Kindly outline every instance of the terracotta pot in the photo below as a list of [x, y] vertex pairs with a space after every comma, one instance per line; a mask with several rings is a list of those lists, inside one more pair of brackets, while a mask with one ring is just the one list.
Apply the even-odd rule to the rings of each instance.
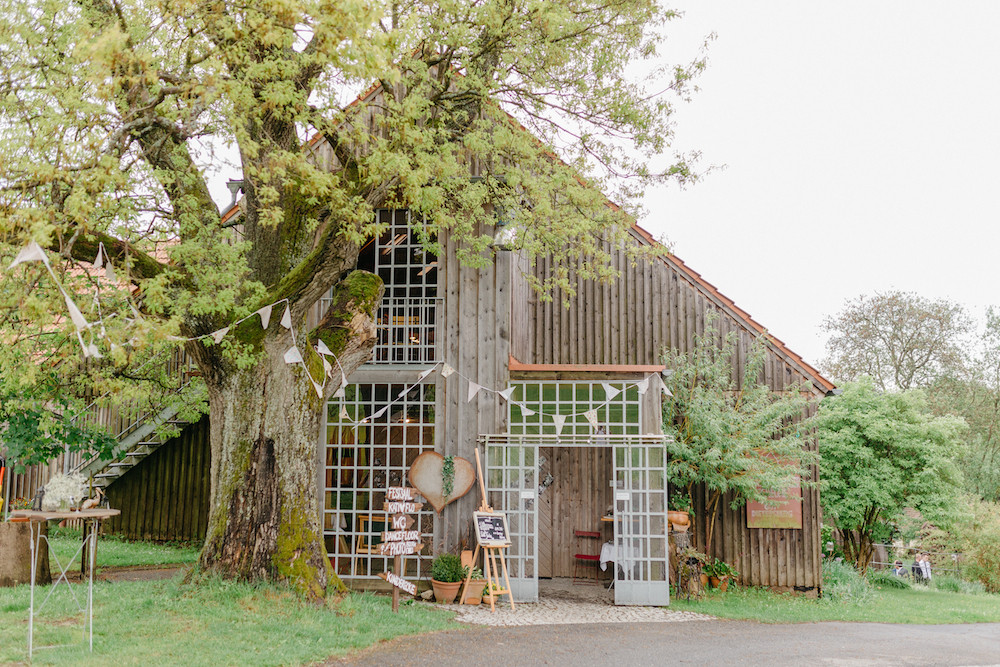
[[701, 584], [703, 588], [707, 588], [709, 584], [709, 579], [710, 579], [708, 575], [704, 573], [701, 573], [700, 578]]
[[713, 587], [717, 588], [723, 592], [727, 591], [728, 587], [729, 580], [728, 576], [722, 577], [714, 577], [710, 577], [710, 579]]
[[671, 510], [667, 512], [668, 521], [674, 530], [681, 533], [686, 532], [690, 525], [690, 518], [688, 512], [676, 511]]
[[483, 592], [487, 584], [486, 580], [470, 580], [469, 587], [463, 604], [476, 605], [482, 603]]
[[459, 593], [460, 589], [464, 582], [463, 581], [455, 582], [442, 582], [432, 579], [432, 586], [436, 602], [448, 604], [453, 602]]

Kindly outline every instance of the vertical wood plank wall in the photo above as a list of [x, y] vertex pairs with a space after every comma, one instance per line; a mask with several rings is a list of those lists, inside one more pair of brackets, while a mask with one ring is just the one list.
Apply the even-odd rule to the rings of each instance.
[[[687, 269], [669, 259], [631, 263], [621, 252], [614, 255], [615, 267], [622, 273], [619, 282], [609, 285], [578, 281], [578, 291], [569, 308], [563, 307], [564, 294], [557, 290], [550, 302], [542, 299], [528, 287], [527, 282], [514, 273], [511, 354], [521, 362], [531, 364], [660, 364], [665, 349], [687, 352], [693, 349], [695, 335], [704, 333], [708, 314], [715, 313], [720, 338], [735, 330], [738, 340], [733, 369], [740, 380], [747, 352], [757, 334], [726, 304], [693, 278]], [[747, 529], [745, 506], [731, 511], [728, 498], [720, 502], [711, 554], [732, 563], [749, 583], [787, 589], [813, 590], [821, 585], [819, 524], [821, 515], [816, 488], [803, 488], [803, 529]], [[763, 379], [774, 391], [805, 383], [821, 398], [824, 391], [809, 382], [804, 370], [774, 346], [768, 352]], [[533, 267], [522, 258], [517, 263], [517, 269], [543, 279], [551, 268], [544, 258]], [[705, 514], [705, 492], [701, 489], [694, 500], [699, 517]], [[705, 546], [705, 525], [696, 526], [696, 543]], [[568, 510], [553, 518], [553, 522], [574, 520], [573, 512]], [[548, 503], [559, 504], [556, 491]]]
[[191, 540], [203, 540], [206, 533], [209, 504], [210, 447], [209, 421], [206, 415], [198, 423], [187, 426], [178, 437], [172, 439], [144, 459], [108, 488], [107, 494], [111, 506], [121, 510], [121, 515], [103, 524], [105, 531], [130, 539], [158, 541]]

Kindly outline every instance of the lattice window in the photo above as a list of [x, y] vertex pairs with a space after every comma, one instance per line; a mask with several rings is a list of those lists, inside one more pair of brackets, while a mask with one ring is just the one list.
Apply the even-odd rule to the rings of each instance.
[[[408, 210], [379, 209], [376, 213], [379, 223], [386, 226], [385, 231], [362, 248], [357, 267], [380, 275], [385, 285], [385, 293], [376, 315], [377, 339], [371, 363], [395, 363], [429, 364], [437, 361], [435, 324], [439, 305], [437, 259], [425, 250], [416, 233], [411, 227], [411, 217]], [[329, 303], [329, 294], [320, 305], [324, 312]]]
[[[635, 384], [619, 381], [606, 383], [619, 393], [610, 398], [602, 382], [564, 381], [560, 382], [517, 382], [512, 384], [515, 388], [509, 407], [509, 433], [513, 435], [522, 434], [556, 434], [556, 427], [551, 415], [558, 414], [567, 416], [561, 435], [592, 435], [594, 430], [584, 413], [596, 408], [599, 427], [606, 433], [620, 435], [640, 433], [641, 419], [641, 397]], [[535, 414], [527, 414], [515, 402], [520, 403]]]
[[[382, 511], [386, 486], [406, 485], [405, 475], [413, 461], [420, 453], [434, 450], [434, 433], [435, 389], [433, 385], [418, 385], [377, 417], [372, 417], [397, 397], [409, 384], [352, 384], [347, 387], [345, 399], [328, 402], [326, 428], [324, 535], [328, 555], [336, 571], [344, 579], [371, 579], [392, 567], [392, 558], [379, 555], [374, 551], [383, 530], [388, 530], [386, 513]], [[433, 512], [429, 506], [413, 516], [416, 521], [412, 529], [421, 531], [426, 546], [422, 555], [405, 557], [406, 575], [412, 582], [429, 576], [433, 527]], [[371, 417], [367, 423], [357, 424], [364, 417]]]

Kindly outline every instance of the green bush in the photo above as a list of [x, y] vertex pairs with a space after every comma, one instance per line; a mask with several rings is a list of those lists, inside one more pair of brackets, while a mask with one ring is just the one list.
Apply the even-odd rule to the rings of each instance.
[[939, 590], [957, 593], [969, 594], [973, 595], [985, 593], [986, 589], [982, 583], [977, 581], [966, 581], [956, 577], [948, 575], [941, 575], [933, 577], [932, 582], [933, 586]]
[[908, 589], [912, 587], [908, 579], [893, 574], [891, 570], [872, 570], [870, 569], [867, 574], [868, 583], [878, 588]]
[[963, 574], [982, 583], [987, 591], [1000, 594], [1000, 504], [983, 501], [977, 498], [969, 498], [969, 515], [954, 528], [958, 548], [963, 554]]
[[460, 557], [454, 554], [445, 553], [440, 555], [435, 558], [432, 564], [431, 573], [432, 579], [444, 583], [450, 583], [462, 581], [464, 579], [465, 569], [462, 565]]
[[823, 561], [824, 598], [834, 602], [847, 603], [860, 603], [868, 601], [872, 595], [872, 589], [868, 583], [857, 571], [853, 566], [846, 562], [827, 559]]

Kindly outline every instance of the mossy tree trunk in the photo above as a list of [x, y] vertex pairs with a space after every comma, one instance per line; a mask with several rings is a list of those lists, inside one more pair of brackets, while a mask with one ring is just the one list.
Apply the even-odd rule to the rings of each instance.
[[313, 600], [324, 598], [330, 574], [323, 541], [318, 480], [321, 468], [318, 453], [327, 394], [339, 387], [340, 369], [324, 391], [318, 393], [310, 378], [319, 379], [324, 376], [323, 362], [313, 347], [318, 337], [328, 344], [348, 372], [369, 358], [376, 336], [371, 312], [383, 293], [381, 282], [360, 271], [355, 278], [344, 281], [327, 315], [307, 341], [298, 341], [310, 373], [300, 364], [285, 364], [284, 354], [293, 345], [290, 332], [275, 324], [263, 341], [258, 363], [248, 368], [229, 368], [201, 350], [197, 350], [209, 386], [212, 460], [211, 477], [211, 505], [207, 537], [199, 562], [203, 569], [232, 579], [285, 581]]

